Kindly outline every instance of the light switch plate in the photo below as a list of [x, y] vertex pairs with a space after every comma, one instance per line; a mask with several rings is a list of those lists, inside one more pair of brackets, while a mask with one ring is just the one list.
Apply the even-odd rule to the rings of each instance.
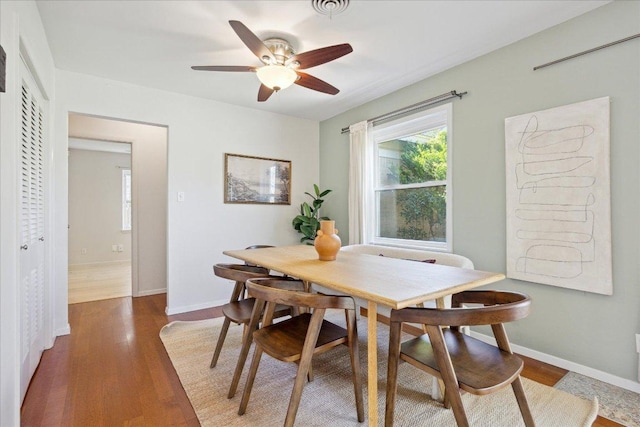
[[185, 199], [185, 192], [181, 191], [177, 193], [177, 201], [179, 202], [183, 202]]

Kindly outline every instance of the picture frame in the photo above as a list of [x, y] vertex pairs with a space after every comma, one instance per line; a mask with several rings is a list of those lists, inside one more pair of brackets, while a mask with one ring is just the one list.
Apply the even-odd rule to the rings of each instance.
[[515, 279], [606, 295], [613, 295], [610, 174], [610, 97], [604, 97], [505, 118], [506, 202], [507, 248], [506, 277]]
[[225, 153], [224, 182], [224, 203], [237, 204], [266, 204], [291, 205], [291, 161], [278, 159], [258, 157], [245, 155]]

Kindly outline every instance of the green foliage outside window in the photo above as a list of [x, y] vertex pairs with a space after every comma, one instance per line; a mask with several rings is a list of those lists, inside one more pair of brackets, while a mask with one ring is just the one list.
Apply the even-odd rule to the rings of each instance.
[[[446, 241], [446, 186], [426, 187], [396, 191], [396, 199], [398, 211], [403, 220], [397, 229], [398, 238], [414, 240], [439, 241]], [[447, 130], [437, 130], [422, 134], [427, 139], [418, 143], [404, 141], [401, 145], [399, 179], [399, 184], [410, 184], [431, 181], [447, 181]]]
[[402, 144], [400, 174], [400, 184], [407, 184], [431, 181], [446, 180], [447, 172], [447, 130], [441, 130], [439, 131], [432, 131], [421, 134], [428, 138], [424, 143], [405, 142]]

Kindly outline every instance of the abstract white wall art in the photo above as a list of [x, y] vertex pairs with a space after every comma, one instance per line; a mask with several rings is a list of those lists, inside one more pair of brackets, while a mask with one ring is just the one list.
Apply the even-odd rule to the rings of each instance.
[[592, 100], [512, 117], [505, 119], [507, 259], [507, 277], [533, 282], [608, 295], [612, 293], [609, 135], [610, 127], [610, 105], [609, 96]]

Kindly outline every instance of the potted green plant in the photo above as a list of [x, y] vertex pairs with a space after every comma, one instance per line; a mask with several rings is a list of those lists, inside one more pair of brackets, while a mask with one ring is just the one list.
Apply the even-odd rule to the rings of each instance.
[[331, 218], [325, 217], [320, 217], [320, 209], [324, 201], [323, 197], [329, 194], [332, 190], [328, 189], [321, 192], [318, 185], [314, 184], [314, 189], [315, 195], [308, 192], [304, 193], [312, 198], [312, 203], [303, 202], [300, 207], [300, 214], [295, 217], [292, 221], [293, 228], [303, 235], [300, 240], [301, 243], [312, 244], [320, 227], [320, 220], [328, 220]]

